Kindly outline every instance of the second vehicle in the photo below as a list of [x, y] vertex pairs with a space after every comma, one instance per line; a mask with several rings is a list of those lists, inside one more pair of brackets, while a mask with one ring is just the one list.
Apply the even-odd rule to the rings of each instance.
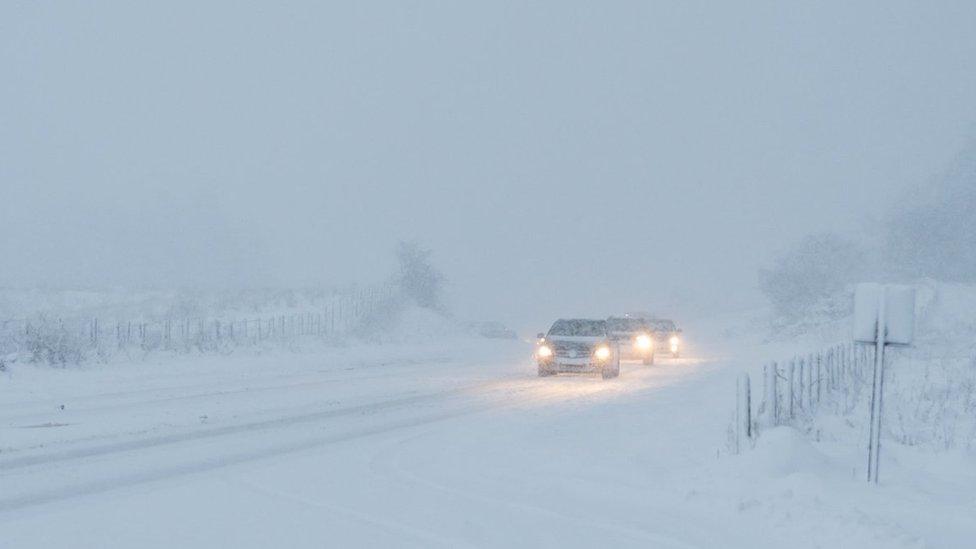
[[628, 316], [624, 317], [611, 317], [607, 319], [608, 331], [611, 339], [618, 344], [622, 358], [637, 360], [641, 360], [644, 365], [654, 365], [655, 353], [655, 342], [652, 332], [643, 318]]

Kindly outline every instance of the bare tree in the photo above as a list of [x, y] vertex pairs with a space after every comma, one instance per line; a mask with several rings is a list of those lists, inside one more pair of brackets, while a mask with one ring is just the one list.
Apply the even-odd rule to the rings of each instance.
[[442, 308], [442, 293], [444, 281], [444, 277], [432, 264], [430, 260], [431, 251], [423, 247], [415, 241], [400, 241], [397, 247], [397, 257], [399, 265], [398, 282], [402, 295], [412, 300], [421, 307], [438, 310]]

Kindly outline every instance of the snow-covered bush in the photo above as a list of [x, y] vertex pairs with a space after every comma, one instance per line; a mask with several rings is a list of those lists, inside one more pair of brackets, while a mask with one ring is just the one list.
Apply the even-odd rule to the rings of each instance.
[[91, 345], [89, 341], [79, 332], [68, 327], [61, 321], [54, 321], [41, 317], [28, 324], [23, 342], [24, 348], [28, 354], [31, 362], [62, 366], [69, 364], [78, 364], [87, 359]]
[[976, 359], [958, 360], [945, 358], [932, 361], [920, 361], [910, 360], [889, 375], [886, 396], [886, 417], [890, 418], [886, 427], [895, 439], [906, 445], [919, 445], [942, 449], [961, 448], [976, 449]]

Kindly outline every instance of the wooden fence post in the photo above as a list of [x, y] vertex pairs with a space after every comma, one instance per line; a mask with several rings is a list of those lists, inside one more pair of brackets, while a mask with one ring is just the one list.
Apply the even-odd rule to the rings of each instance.
[[836, 354], [834, 348], [829, 349], [829, 364], [830, 386], [832, 390], [837, 390], [839, 385], [838, 383], [837, 374]]
[[798, 399], [797, 404], [799, 408], [806, 410], [808, 404], [804, 402], [806, 391], [805, 387], [806, 381], [805, 373], [806, 369], [806, 364], [804, 358], [800, 356], [798, 363], [799, 367], [798, 376], [798, 384], [797, 393]]
[[785, 410], [787, 419], [792, 420], [794, 417], [794, 396], [795, 374], [796, 360], [794, 357], [790, 362], [787, 368], [787, 374], [785, 398], [786, 398]]
[[813, 354], [807, 355], [807, 404], [811, 411], [813, 410], [813, 370], [814, 366], [813, 361]]
[[751, 428], [751, 405], [750, 380], [747, 373], [741, 373], [737, 381], [736, 438], [736, 453], [741, 451], [743, 439], [748, 439], [752, 437]]
[[778, 406], [777, 381], [777, 367], [775, 362], [764, 366], [764, 407], [765, 423], [768, 427], [772, 427], [778, 424], [779, 411]]

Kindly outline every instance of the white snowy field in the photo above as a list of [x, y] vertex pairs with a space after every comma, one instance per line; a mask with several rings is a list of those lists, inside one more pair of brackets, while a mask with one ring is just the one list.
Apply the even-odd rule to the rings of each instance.
[[463, 339], [411, 345], [360, 346], [258, 356], [198, 357], [56, 369], [15, 364], [0, 377], [0, 547], [348, 547], [352, 546], [591, 547], [971, 547], [976, 537], [976, 470], [972, 456], [957, 453], [923, 454], [893, 445], [884, 456], [882, 486], [869, 486], [861, 480], [862, 449], [840, 441], [813, 443], [787, 427], [765, 432], [754, 449], [732, 456], [726, 443], [738, 371], [766, 359], [732, 333], [689, 327], [689, 358], [662, 361], [657, 365], [624, 364], [620, 379], [605, 381], [596, 376], [536, 377], [529, 343]]

